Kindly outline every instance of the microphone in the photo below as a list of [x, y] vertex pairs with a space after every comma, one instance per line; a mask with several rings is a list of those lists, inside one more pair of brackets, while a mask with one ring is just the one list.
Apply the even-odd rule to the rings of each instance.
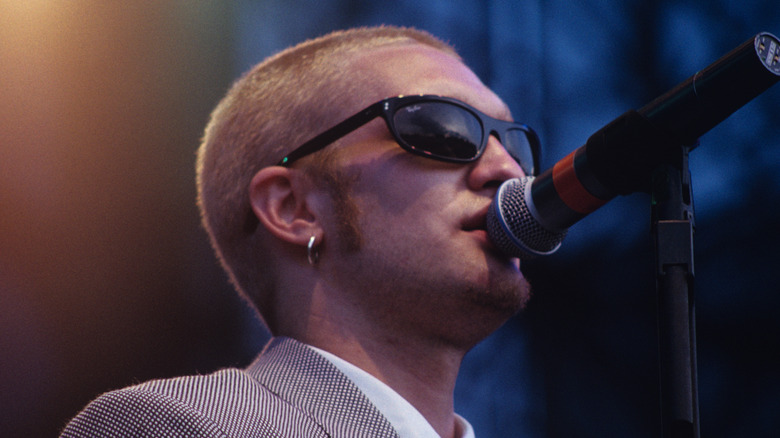
[[501, 185], [488, 212], [487, 231], [492, 243], [507, 255], [524, 259], [551, 254], [559, 249], [569, 227], [605, 204], [616, 196], [649, 190], [651, 173], [662, 164], [668, 163], [681, 146], [695, 147], [699, 137], [780, 80], [780, 40], [772, 34], [761, 32], [693, 76], [638, 110], [628, 111], [592, 135], [583, 146], [575, 150], [539, 176], [508, 180]]

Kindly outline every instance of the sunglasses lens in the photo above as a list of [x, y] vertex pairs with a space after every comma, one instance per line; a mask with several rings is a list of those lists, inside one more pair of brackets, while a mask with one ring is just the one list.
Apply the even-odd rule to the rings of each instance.
[[443, 102], [418, 102], [399, 108], [395, 113], [393, 119], [396, 131], [407, 146], [419, 153], [457, 161], [468, 161], [474, 159], [479, 153], [479, 147], [481, 142], [483, 129], [477, 116], [463, 108]]
[[504, 146], [509, 153], [520, 165], [526, 175], [535, 175], [533, 149], [529, 140], [528, 133], [522, 129], [514, 128], [505, 132], [501, 139]]

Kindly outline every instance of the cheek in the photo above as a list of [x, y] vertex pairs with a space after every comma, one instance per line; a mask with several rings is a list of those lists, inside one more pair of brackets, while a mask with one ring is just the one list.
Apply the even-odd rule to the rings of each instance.
[[370, 239], [374, 236], [381, 239], [385, 244], [393, 246], [407, 246], [411, 241], [419, 251], [427, 251], [430, 245], [441, 245], [443, 241], [451, 238], [454, 231], [452, 224], [457, 216], [453, 203], [448, 201], [452, 195], [451, 190], [438, 190], [434, 187], [415, 191], [411, 187], [399, 185], [373, 193], [372, 196], [360, 199], [360, 229], [364, 231], [366, 239]]
[[382, 152], [372, 157], [362, 156], [360, 161], [349, 172], [356, 176], [350, 194], [358, 209], [360, 227], [372, 232], [386, 234], [391, 227], [395, 236], [405, 231], [410, 234], [425, 232], [434, 232], [436, 228], [445, 225], [458, 218], [455, 200], [458, 194], [459, 180], [464, 176], [449, 164], [414, 156], [393, 145], [391, 149]]
[[383, 166], [367, 169], [361, 173], [360, 181], [356, 188], [356, 195], [372, 208], [381, 210], [390, 215], [400, 215], [424, 212], [429, 213], [443, 207], [456, 195], [456, 191], [458, 174], [450, 169], [437, 169], [438, 162], [414, 156], [402, 151], [400, 156], [390, 161], [398, 161], [405, 165]]
[[410, 218], [416, 216], [424, 216], [441, 207], [445, 200], [450, 196], [441, 181], [437, 183], [418, 173], [417, 175], [403, 172], [376, 172], [368, 179], [360, 184], [356, 196], [359, 202], [363, 204], [365, 213], [375, 213], [394, 218]]

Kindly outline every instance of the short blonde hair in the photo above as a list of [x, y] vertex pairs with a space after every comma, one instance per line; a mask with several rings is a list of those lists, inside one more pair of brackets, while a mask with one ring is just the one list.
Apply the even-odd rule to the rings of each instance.
[[298, 44], [266, 59], [237, 80], [212, 113], [197, 155], [197, 176], [198, 202], [203, 222], [219, 259], [237, 290], [263, 313], [261, 302], [264, 290], [272, 287], [273, 275], [267, 271], [274, 258], [258, 245], [255, 219], [249, 202], [248, 189], [251, 179], [262, 168], [276, 163], [298, 145], [350, 115], [345, 111], [354, 111], [362, 90], [372, 86], [373, 78], [361, 76], [344, 70], [354, 54], [385, 45], [412, 43], [427, 45], [460, 59], [452, 47], [427, 33], [416, 29], [383, 26], [340, 31]]

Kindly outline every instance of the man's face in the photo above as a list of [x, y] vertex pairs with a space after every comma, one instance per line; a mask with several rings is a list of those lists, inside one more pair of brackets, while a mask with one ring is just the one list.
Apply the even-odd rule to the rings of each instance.
[[[324, 238], [333, 272], [328, 273], [339, 289], [351, 291], [351, 302], [370, 312], [374, 321], [417, 330], [423, 327], [439, 331], [440, 336], [456, 335], [448, 324], [455, 323], [464, 330], [491, 331], [521, 308], [529, 297], [529, 286], [520, 272], [518, 260], [505, 257], [490, 243], [485, 228], [486, 213], [499, 184], [507, 179], [525, 176], [519, 166], [493, 136], [480, 160], [469, 164], [445, 163], [410, 154], [396, 144], [383, 121], [377, 119], [345, 137], [336, 154], [334, 166], [351, 180], [349, 198], [356, 216], [348, 219], [336, 213]], [[365, 94], [364, 106], [393, 95], [433, 94], [457, 98], [496, 118], [510, 120], [507, 106], [458, 60], [425, 45], [389, 46], [360, 56], [353, 63], [362, 74], [373, 75], [384, 85]], [[339, 233], [339, 220], [352, 222], [359, 235], [357, 248], [344, 240], [344, 233]]]

